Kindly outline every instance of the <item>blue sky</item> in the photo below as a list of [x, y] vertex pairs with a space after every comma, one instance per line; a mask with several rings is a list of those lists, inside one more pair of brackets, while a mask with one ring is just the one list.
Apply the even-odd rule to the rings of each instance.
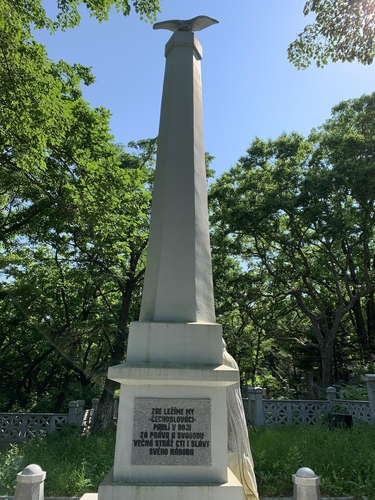
[[[234, 0], [230, 2], [222, 0], [161, 0], [161, 11], [157, 21], [179, 18], [184, 19], [203, 14], [217, 19], [220, 23], [196, 34], [203, 46], [202, 74], [205, 135], [205, 149], [215, 157], [212, 167], [218, 175], [230, 168], [246, 150], [254, 137], [275, 138], [283, 132], [297, 131], [305, 135], [329, 118], [331, 107], [343, 100], [357, 97], [375, 90], [375, 66], [362, 66], [355, 63], [331, 63], [323, 69], [316, 68], [314, 63], [308, 70], [298, 71], [287, 60], [287, 48], [308, 21], [303, 15], [304, 0]], [[129, 141], [155, 137], [158, 132], [159, 115], [164, 69], [164, 46], [173, 33], [163, 30], [154, 31], [151, 25], [142, 21], [133, 12], [128, 18], [112, 11], [109, 21], [100, 24], [83, 11], [80, 27], [50, 36], [44, 32], [35, 32], [36, 39], [46, 45], [49, 56], [53, 60], [63, 59], [71, 63], [77, 62], [91, 67], [97, 82], [84, 90], [84, 97], [93, 107], [104, 106], [112, 112], [111, 126], [116, 142], [127, 144]]]

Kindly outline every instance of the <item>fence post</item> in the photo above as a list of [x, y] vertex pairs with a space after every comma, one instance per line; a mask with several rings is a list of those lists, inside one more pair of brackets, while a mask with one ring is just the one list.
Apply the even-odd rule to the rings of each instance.
[[263, 401], [262, 397], [263, 393], [263, 389], [258, 387], [254, 388], [249, 386], [248, 393], [248, 400], [249, 418], [251, 423], [257, 426], [263, 426], [265, 422], [263, 407]]
[[92, 420], [93, 420], [98, 409], [99, 401], [99, 399], [97, 398], [92, 398], [91, 404], [92, 412]]
[[70, 401], [69, 403], [68, 422], [70, 424], [77, 424], [76, 411], [78, 407], [78, 401]]
[[27, 414], [23, 414], [22, 416], [21, 414], [21, 422], [19, 434], [20, 438], [22, 441], [26, 439], [27, 435], [28, 428], [28, 424], [27, 419], [28, 421], [28, 416]]
[[253, 387], [248, 387], [248, 418], [251, 424], [254, 424], [255, 420], [255, 388]]
[[41, 467], [35, 464], [30, 464], [21, 472], [17, 474], [17, 483], [14, 496], [14, 500], [44, 500], [44, 481], [46, 477], [46, 472], [42, 471]]
[[56, 415], [51, 415], [49, 422], [48, 433], [54, 432], [56, 429]]
[[118, 397], [116, 397], [114, 398], [113, 407], [113, 420], [117, 420], [118, 418], [118, 413], [119, 401]]
[[370, 410], [371, 420], [375, 420], [375, 374], [366, 374], [364, 377], [365, 383], [366, 381], [366, 386], [368, 395]]
[[306, 467], [301, 467], [296, 473], [292, 475], [292, 479], [294, 484], [294, 489], [293, 500], [321, 500], [320, 486], [320, 477], [315, 474], [312, 470]]
[[332, 408], [334, 400], [338, 399], [337, 398], [337, 392], [335, 387], [329, 386], [331, 387], [327, 387], [326, 390], [327, 400], [329, 401], [329, 405], [330, 409]]
[[83, 425], [85, 410], [84, 412], [85, 400], [78, 400], [77, 403], [78, 403], [76, 413], [76, 423], [79, 425]]

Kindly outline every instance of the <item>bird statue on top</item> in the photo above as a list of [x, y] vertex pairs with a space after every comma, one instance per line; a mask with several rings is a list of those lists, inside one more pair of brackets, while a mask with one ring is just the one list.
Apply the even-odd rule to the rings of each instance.
[[166, 29], [174, 32], [179, 31], [192, 31], [190, 32], [200, 31], [214, 24], [218, 23], [218, 21], [214, 19], [207, 16], [198, 16], [188, 20], [173, 20], [158, 22], [153, 25], [153, 29]]

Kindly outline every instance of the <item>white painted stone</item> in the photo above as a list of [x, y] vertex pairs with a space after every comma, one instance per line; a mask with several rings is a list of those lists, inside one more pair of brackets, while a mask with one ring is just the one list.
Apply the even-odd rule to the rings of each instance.
[[109, 368], [108, 375], [109, 378], [125, 385], [145, 385], [150, 386], [162, 384], [166, 386], [218, 386], [225, 387], [238, 381], [238, 371], [235, 370], [225, 365], [208, 365], [179, 363], [123, 363]]
[[151, 216], [150, 234], [143, 294], [140, 321], [175, 322], [179, 323], [200, 322], [215, 323], [208, 217], [203, 129], [201, 77], [200, 60], [202, 56], [202, 47], [193, 32], [176, 31], [166, 46], [166, 63], [158, 141], [158, 150]]
[[296, 473], [292, 475], [292, 479], [294, 484], [294, 491], [293, 500], [321, 500], [320, 485], [320, 477], [316, 475], [314, 471], [306, 467], [301, 467]]
[[[168, 500], [172, 499], [185, 500], [243, 500], [242, 486], [228, 468], [228, 481], [221, 484], [194, 484], [178, 483], [170, 484], [150, 483], [141, 485], [137, 484], [116, 482], [113, 479], [112, 471], [109, 473], [99, 487], [99, 496], [101, 500]], [[83, 496], [83, 500], [96, 500], [94, 499], [85, 499]]]
[[82, 500], [97, 500], [98, 498], [98, 493], [86, 493], [79, 499]]
[[222, 326], [217, 324], [201, 323], [170, 323], [148, 322], [132, 322], [130, 328], [127, 355], [127, 362], [131, 363], [144, 361], [153, 363], [168, 362], [179, 363], [222, 364]]
[[46, 472], [43, 471], [39, 465], [35, 464], [30, 464], [21, 472], [17, 474], [17, 484], [14, 496], [14, 500], [44, 500], [44, 481], [46, 477]]

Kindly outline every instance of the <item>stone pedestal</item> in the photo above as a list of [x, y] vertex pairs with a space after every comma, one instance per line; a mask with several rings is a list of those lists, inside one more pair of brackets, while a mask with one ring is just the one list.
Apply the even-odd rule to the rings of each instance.
[[140, 490], [142, 500], [160, 498], [196, 499], [201, 498], [224, 499], [231, 495], [232, 500], [242, 500], [242, 487], [228, 469], [227, 454], [227, 431], [226, 386], [238, 382], [238, 371], [222, 364], [222, 349], [221, 326], [216, 324], [200, 323], [181, 324], [141, 322], [131, 324], [128, 348], [127, 363], [110, 368], [108, 377], [121, 383], [121, 388], [114, 468], [99, 488], [99, 500], [133, 500]]

